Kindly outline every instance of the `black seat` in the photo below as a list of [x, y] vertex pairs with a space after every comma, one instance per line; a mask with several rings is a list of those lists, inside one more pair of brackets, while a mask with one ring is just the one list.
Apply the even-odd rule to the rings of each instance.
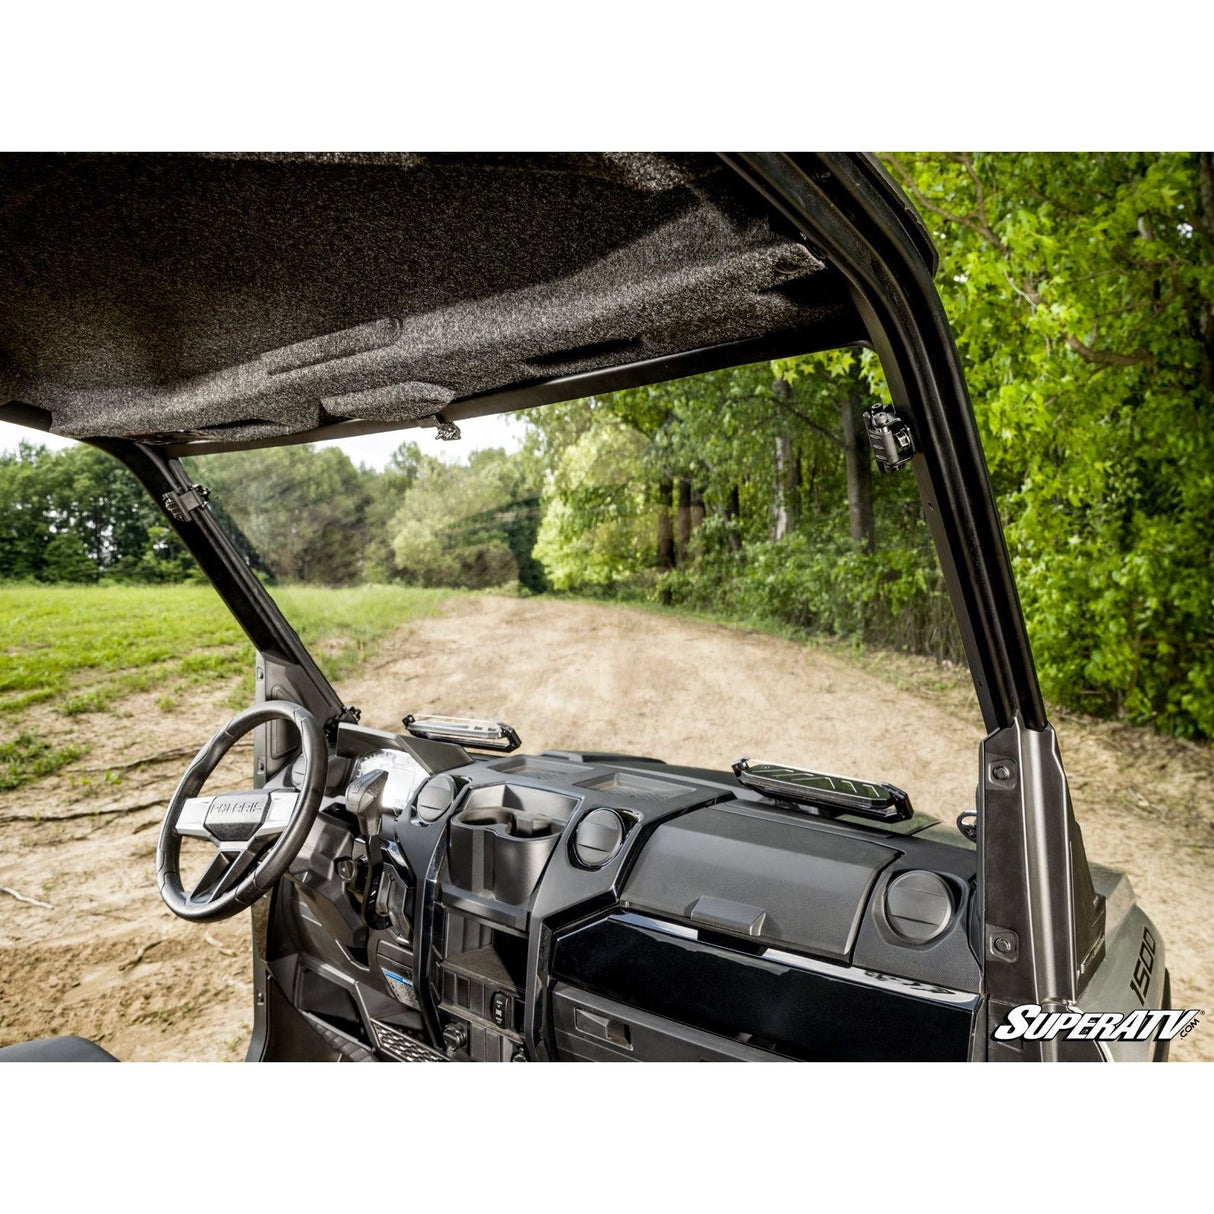
[[64, 1036], [20, 1043], [0, 1048], [0, 1062], [118, 1062], [116, 1058], [97, 1044], [78, 1036]]

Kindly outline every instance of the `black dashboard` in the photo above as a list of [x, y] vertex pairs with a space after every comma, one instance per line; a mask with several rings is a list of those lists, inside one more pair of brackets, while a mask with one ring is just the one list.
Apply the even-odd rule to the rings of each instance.
[[[980, 971], [973, 950], [976, 853], [964, 839], [923, 816], [893, 825], [815, 814], [745, 789], [731, 773], [670, 766], [654, 759], [584, 752], [474, 756], [459, 746], [342, 724], [330, 763], [328, 792], [313, 831], [275, 896], [265, 948], [275, 1014], [290, 1024], [290, 1057], [309, 1041], [313, 1056], [387, 1060], [538, 1060], [891, 1059], [964, 1060], [973, 1030]], [[351, 779], [383, 770], [382, 813], [370, 822], [351, 813], [343, 792]], [[291, 784], [289, 762], [266, 785]]]

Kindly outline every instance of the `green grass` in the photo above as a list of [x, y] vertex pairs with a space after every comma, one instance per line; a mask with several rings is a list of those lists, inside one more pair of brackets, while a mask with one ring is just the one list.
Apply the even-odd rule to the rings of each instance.
[[[210, 586], [188, 584], [161, 586], [0, 586], [0, 713], [11, 719], [31, 704], [50, 701], [65, 715], [102, 711], [132, 692], [164, 688], [161, 704], [173, 703], [173, 693], [240, 675], [246, 703], [252, 698], [252, 646]], [[328, 677], [338, 680], [357, 670], [369, 646], [399, 624], [432, 614], [450, 592], [395, 586], [336, 588], [284, 585], [271, 592]]]
[[77, 745], [54, 747], [46, 741], [24, 732], [9, 741], [0, 742], [0, 791], [10, 791], [29, 781], [52, 774], [76, 759], [84, 752], [84, 747]]

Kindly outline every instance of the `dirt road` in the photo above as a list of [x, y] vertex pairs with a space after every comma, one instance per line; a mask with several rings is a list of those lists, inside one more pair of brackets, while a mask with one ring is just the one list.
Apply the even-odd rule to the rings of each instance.
[[[910, 791], [917, 808], [947, 820], [972, 803], [981, 722], [965, 677], [913, 659], [860, 658], [832, 646], [808, 646], [647, 611], [557, 601], [480, 596], [454, 598], [443, 613], [393, 635], [341, 691], [372, 726], [393, 728], [405, 712], [432, 711], [508, 719], [520, 731], [526, 751], [563, 747], [628, 751], [717, 768], [746, 753], [886, 778]], [[70, 1031], [92, 1037], [123, 1059], [242, 1058], [251, 1022], [247, 915], [205, 928], [172, 918], [156, 895], [152, 860], [160, 814], [187, 757], [170, 755], [123, 769], [121, 784], [81, 767], [6, 795], [0, 807], [0, 885], [52, 906], [50, 910], [0, 894], [0, 1043]], [[1210, 1008], [1214, 993], [1214, 933], [1208, 897], [1214, 868], [1214, 760], [1211, 751], [1137, 730], [1061, 717], [1056, 723], [1090, 857], [1127, 870], [1144, 905], [1164, 932], [1176, 1006]], [[132, 697], [115, 713], [65, 719], [47, 710], [35, 722], [50, 737], [83, 729], [94, 743], [84, 767], [129, 764], [172, 749], [195, 747], [231, 714], [226, 683], [167, 716], [156, 709], [153, 695]], [[1172, 1051], [1175, 1058], [1214, 1058], [1214, 1022], [1202, 1025]], [[239, 769], [231, 769], [227, 787], [245, 784]]]

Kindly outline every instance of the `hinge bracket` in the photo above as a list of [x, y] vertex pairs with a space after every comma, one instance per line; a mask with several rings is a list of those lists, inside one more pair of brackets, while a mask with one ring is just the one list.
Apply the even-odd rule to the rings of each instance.
[[909, 426], [893, 409], [883, 406], [870, 410], [864, 411], [863, 416], [870, 444], [879, 469], [883, 473], [894, 473], [909, 463], [916, 449]]
[[354, 705], [347, 705], [338, 713], [328, 718], [324, 723], [323, 728], [326, 735], [331, 744], [335, 744], [339, 725], [345, 723], [357, 724], [361, 718], [361, 710]]
[[161, 497], [165, 511], [177, 522], [187, 522], [195, 512], [205, 507], [210, 495], [210, 490], [202, 485], [191, 484], [187, 489], [167, 492]]
[[441, 412], [419, 419], [418, 426], [426, 428], [432, 428], [436, 429], [435, 438], [442, 441], [453, 441], [458, 440], [462, 437], [460, 429], [456, 423], [445, 418], [443, 414]]

